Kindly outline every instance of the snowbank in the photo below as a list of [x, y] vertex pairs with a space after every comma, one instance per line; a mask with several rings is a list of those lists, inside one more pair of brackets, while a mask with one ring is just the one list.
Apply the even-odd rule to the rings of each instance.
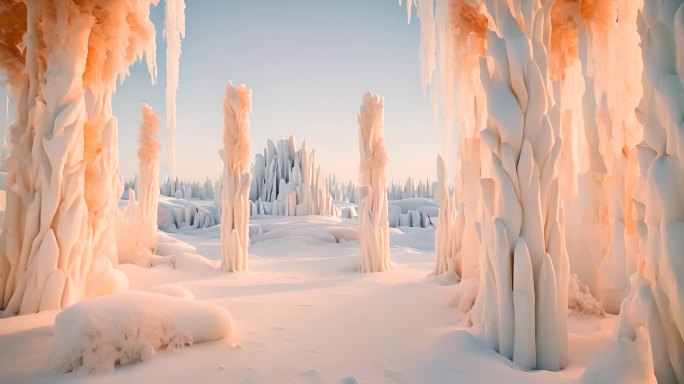
[[90, 373], [112, 372], [115, 366], [150, 360], [156, 350], [178, 348], [200, 342], [220, 339], [230, 336], [233, 330], [233, 321], [228, 311], [223, 308], [186, 299], [144, 292], [125, 292], [78, 303], [64, 310], [55, 318], [55, 339], [48, 361], [49, 369], [61, 372], [69, 372], [82, 369]]
[[213, 201], [197, 200], [186, 200], [173, 198], [159, 197], [158, 208], [157, 223], [158, 229], [168, 232], [187, 227], [202, 228], [206, 228], [214, 226], [219, 223], [219, 213]]

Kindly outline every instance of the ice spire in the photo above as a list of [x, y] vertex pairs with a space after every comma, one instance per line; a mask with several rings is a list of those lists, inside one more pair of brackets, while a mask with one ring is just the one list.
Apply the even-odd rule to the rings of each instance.
[[391, 268], [389, 253], [389, 237], [388, 212], [385, 171], [388, 160], [384, 140], [384, 99], [378, 95], [368, 91], [363, 97], [363, 101], [357, 119], [359, 127], [360, 162], [359, 172], [360, 176], [359, 187], [359, 215], [358, 220], [362, 259], [361, 272], [380, 272]]
[[242, 84], [235, 87], [230, 82], [227, 86], [223, 107], [224, 117], [223, 141], [224, 146], [220, 153], [224, 166], [221, 191], [221, 234], [220, 238], [222, 267], [224, 271], [231, 272], [247, 271], [248, 267], [249, 224], [250, 206], [249, 198], [251, 178], [250, 150], [251, 146], [249, 137], [250, 125], [249, 118], [251, 113], [252, 99], [252, 91]]

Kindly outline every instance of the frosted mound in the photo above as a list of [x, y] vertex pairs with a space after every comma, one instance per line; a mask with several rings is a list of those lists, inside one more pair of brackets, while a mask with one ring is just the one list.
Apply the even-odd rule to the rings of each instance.
[[81, 302], [67, 308], [55, 318], [55, 339], [48, 361], [48, 367], [59, 372], [67, 372], [82, 370], [92, 373], [112, 372], [115, 366], [151, 360], [156, 350], [179, 348], [201, 342], [220, 339], [231, 336], [233, 329], [233, 321], [228, 311], [223, 308], [194, 301], [170, 296], [143, 292], [125, 292]]

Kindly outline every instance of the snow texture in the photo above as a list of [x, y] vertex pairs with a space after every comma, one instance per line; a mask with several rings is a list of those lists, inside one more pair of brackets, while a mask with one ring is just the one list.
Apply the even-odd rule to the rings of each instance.
[[244, 85], [239, 85], [235, 87], [229, 82], [226, 91], [223, 108], [224, 113], [223, 148], [220, 152], [224, 165], [221, 193], [221, 253], [222, 267], [224, 271], [233, 272], [246, 271], [248, 267], [247, 260], [247, 251], [249, 244], [249, 218], [250, 212], [249, 195], [252, 175], [250, 171], [250, 143], [249, 134], [250, 126], [249, 117], [251, 113], [252, 99], [252, 92]]
[[[55, 338], [47, 363], [49, 368], [58, 372], [69, 372], [81, 370], [91, 373], [113, 372], [116, 366], [151, 360], [156, 350], [181, 348], [197, 343], [230, 337], [234, 330], [233, 321], [228, 311], [224, 308], [202, 303], [186, 298], [178, 298], [171, 295], [140, 292], [125, 292], [78, 303], [61, 312], [55, 319]], [[178, 290], [166, 290], [178, 294]]]
[[385, 172], [388, 159], [384, 141], [384, 98], [369, 91], [364, 96], [357, 120], [359, 127], [360, 164], [359, 169], [360, 182], [359, 187], [359, 214], [358, 221], [362, 256], [361, 271], [365, 273], [372, 272], [381, 272], [391, 268], [389, 256], [389, 237], [388, 210]]

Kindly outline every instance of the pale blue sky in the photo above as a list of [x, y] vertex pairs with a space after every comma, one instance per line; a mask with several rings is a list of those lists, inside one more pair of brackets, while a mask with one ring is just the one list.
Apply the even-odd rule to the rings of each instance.
[[[419, 32], [417, 20], [407, 26], [405, 5], [401, 8], [395, 0], [186, 0], [186, 37], [182, 43], [177, 111], [176, 164], [177, 176], [186, 179], [201, 179], [220, 175], [222, 165], [218, 155], [222, 133], [222, 104], [226, 81], [245, 84], [253, 90], [253, 108], [251, 135], [253, 150], [262, 151], [267, 139], [285, 138], [292, 132], [299, 143], [305, 138], [309, 148], [316, 148], [318, 164], [341, 179], [356, 181], [358, 164], [358, 130], [356, 116], [363, 92], [370, 89], [385, 96], [385, 136], [389, 154], [388, 177], [402, 180], [409, 176], [434, 179], [436, 154], [441, 150], [443, 135], [433, 120], [429, 97], [423, 95], [420, 82], [418, 51]], [[126, 180], [136, 172], [137, 131], [140, 120], [140, 103], [147, 102], [162, 118], [162, 142], [166, 142], [164, 89], [165, 85], [165, 43], [162, 39], [163, 25], [163, 0], [152, 10], [152, 17], [157, 27], [158, 84], [151, 85], [145, 66], [139, 63], [131, 67], [131, 75], [114, 95], [113, 112], [119, 118], [120, 170]], [[163, 175], [168, 166], [165, 148], [162, 155]]]

